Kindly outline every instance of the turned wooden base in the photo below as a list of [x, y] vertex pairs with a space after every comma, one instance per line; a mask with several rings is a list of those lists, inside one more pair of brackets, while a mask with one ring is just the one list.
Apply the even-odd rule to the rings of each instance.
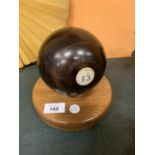
[[[41, 78], [38, 79], [33, 89], [32, 96], [33, 105], [40, 117], [45, 123], [51, 126], [62, 130], [71, 131], [76, 131], [89, 128], [93, 126], [102, 119], [105, 114], [109, 108], [111, 104], [112, 96], [112, 89], [110, 84], [107, 78], [104, 76], [101, 81], [97, 84], [98, 85], [88, 92], [80, 96], [74, 97], [62, 96], [64, 95], [59, 94], [51, 89], [45, 84]], [[49, 104], [48, 103], [52, 104], [53, 103], [57, 103], [57, 104], [62, 103], [66, 106], [63, 113], [52, 113], [46, 113], [44, 107], [45, 109], [45, 104]], [[58, 110], [56, 109], [51, 109], [54, 110]], [[73, 105], [72, 107], [70, 106]]]

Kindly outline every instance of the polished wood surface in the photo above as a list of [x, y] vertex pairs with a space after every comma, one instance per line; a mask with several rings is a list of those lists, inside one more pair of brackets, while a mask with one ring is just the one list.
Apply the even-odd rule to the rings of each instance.
[[[51, 89], [45, 84], [41, 78], [38, 79], [35, 84], [33, 89], [32, 96], [33, 105], [39, 116], [44, 122], [50, 126], [63, 130], [70, 131], [76, 131], [89, 128], [93, 126], [100, 121], [108, 110], [111, 104], [112, 96], [112, 89], [110, 84], [107, 78], [104, 76], [101, 81], [97, 84], [97, 86], [88, 92], [80, 96], [74, 97], [70, 97], [61, 95], [57, 93]], [[44, 105], [47, 103], [59, 103], [64, 101], [65, 105], [65, 113], [50, 114], [46, 114], [42, 111], [44, 111]], [[74, 114], [69, 111], [69, 107], [73, 104], [77, 104], [81, 107], [79, 113], [75, 114]]]
[[[64, 28], [56, 31], [50, 36], [44, 42], [41, 47], [38, 56], [38, 62], [37, 62], [40, 74], [45, 83], [52, 88], [56, 89], [65, 94], [69, 96], [76, 96], [87, 91], [95, 86], [101, 79], [104, 73], [106, 65], [106, 58], [104, 50], [104, 46], [102, 46], [96, 37], [87, 31], [79, 28], [69, 27], [71, 28]], [[87, 67], [91, 68], [95, 74], [93, 81], [89, 85], [81, 86], [76, 80], [77, 75], [81, 69], [87, 68]], [[90, 74], [85, 71], [85, 75], [90, 79]], [[79, 79], [81, 80], [83, 76], [80, 76]]]

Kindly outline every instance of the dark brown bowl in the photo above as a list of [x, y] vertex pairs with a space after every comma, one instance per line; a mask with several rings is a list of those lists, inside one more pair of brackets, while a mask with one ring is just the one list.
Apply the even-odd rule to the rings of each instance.
[[101, 45], [99, 41], [90, 33], [85, 30], [79, 28], [75, 28], [71, 27], [72, 28], [65, 28], [58, 30], [48, 37], [41, 47], [39, 54], [38, 61], [38, 65], [41, 77], [47, 85], [56, 91], [69, 96], [76, 96], [89, 90], [95, 86], [101, 79], [104, 73], [106, 65], [106, 59], [104, 50]]

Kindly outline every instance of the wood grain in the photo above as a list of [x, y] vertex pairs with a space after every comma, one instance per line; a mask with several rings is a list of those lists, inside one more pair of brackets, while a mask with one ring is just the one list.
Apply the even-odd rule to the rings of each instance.
[[22, 61], [21, 60], [20, 56], [19, 59], [19, 67], [22, 68], [24, 66]]
[[19, 3], [19, 37], [20, 41], [19, 46], [19, 53], [20, 57], [19, 62], [19, 68], [24, 67], [24, 65], [29, 65], [27, 64], [33, 63], [37, 61], [38, 53], [39, 49], [41, 45], [48, 36], [54, 31], [60, 28], [62, 28], [66, 26], [66, 21], [68, 17], [69, 7], [69, 0], [20, 0]]
[[34, 54], [33, 55], [33, 51], [30, 50], [32, 49], [28, 47], [25, 43], [21, 36], [19, 36], [19, 44], [22, 49], [25, 49], [25, 51], [28, 57], [31, 62], [35, 62], [36, 60], [36, 58]]
[[[110, 84], [107, 78], [103, 77], [101, 81], [99, 82], [97, 86], [88, 92], [80, 96], [74, 97], [70, 97], [61, 95], [56, 92], [48, 87], [43, 81], [40, 77], [35, 84], [33, 89], [32, 96], [33, 105], [39, 116], [44, 122], [50, 126], [63, 130], [68, 131], [76, 131], [89, 128], [93, 126], [100, 121], [108, 110], [111, 104], [112, 96], [112, 89]], [[60, 102], [64, 102], [65, 104], [65, 113], [57, 114], [47, 114], [43, 113], [45, 103], [58, 103]], [[80, 112], [76, 114], [74, 114], [70, 113], [69, 108], [71, 104], [78, 104], [80, 107]]]

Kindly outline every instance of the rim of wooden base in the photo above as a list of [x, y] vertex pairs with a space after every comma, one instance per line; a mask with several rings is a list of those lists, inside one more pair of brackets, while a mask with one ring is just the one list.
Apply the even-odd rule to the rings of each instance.
[[[32, 93], [32, 100], [34, 108], [43, 122], [50, 126], [60, 130], [67, 131], [78, 131], [87, 129], [92, 127], [98, 123], [104, 116], [108, 111], [112, 101], [112, 89], [110, 83], [106, 77], [104, 76], [98, 84], [93, 89], [86, 93], [82, 96], [74, 97], [63, 96], [51, 89], [45, 84], [41, 78], [38, 79], [35, 84]], [[72, 114], [67, 110], [64, 114], [45, 114], [43, 113], [44, 105], [49, 102], [51, 103], [64, 102], [66, 105], [66, 109], [68, 109], [70, 105], [76, 102], [80, 105], [81, 108], [83, 108], [82, 114]], [[92, 99], [95, 99], [95, 97], [97, 101], [94, 101], [92, 104]], [[96, 107], [96, 110], [92, 109], [92, 107]], [[86, 99], [86, 103], [84, 103], [85, 101]], [[92, 111], [92, 113], [90, 112], [88, 111]], [[80, 119], [77, 118], [79, 117]]]

